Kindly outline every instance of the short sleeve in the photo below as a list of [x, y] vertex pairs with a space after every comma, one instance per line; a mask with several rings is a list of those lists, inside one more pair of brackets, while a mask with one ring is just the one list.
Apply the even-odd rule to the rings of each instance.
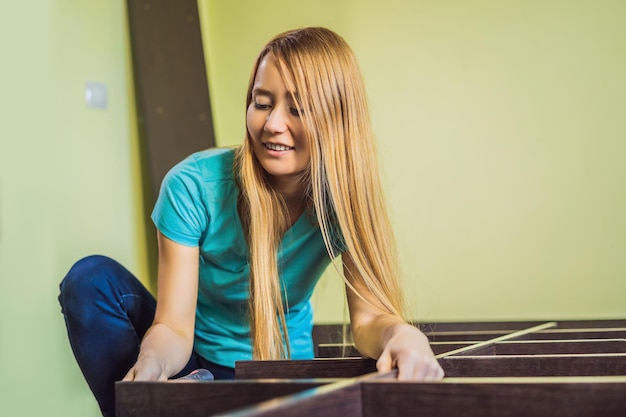
[[188, 246], [198, 246], [202, 237], [205, 233], [209, 220], [209, 215], [205, 204], [206, 200], [204, 184], [200, 170], [193, 156], [181, 162], [169, 171], [163, 180], [158, 198], [152, 214], [152, 220], [159, 231], [168, 238], [178, 243]]

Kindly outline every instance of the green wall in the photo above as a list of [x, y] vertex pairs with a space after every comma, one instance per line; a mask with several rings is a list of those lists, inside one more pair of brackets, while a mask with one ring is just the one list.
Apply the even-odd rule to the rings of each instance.
[[[146, 267], [140, 204], [137, 196], [140, 189], [133, 105], [130, 83], [125, 6], [124, 1], [34, 0], [26, 2], [4, 2], [0, 9], [0, 96], [0, 342], [0, 415], [86, 417], [98, 415], [98, 410], [71, 354], [57, 300], [58, 284], [74, 261], [87, 254], [102, 253], [115, 257], [141, 276]], [[84, 87], [86, 81], [104, 82], [108, 88], [108, 108], [103, 110], [88, 109], [83, 101]]]
[[[407, 295], [414, 303], [411, 314], [420, 320], [450, 320], [626, 317], [626, 216], [626, 168], [621, 159], [626, 152], [626, 54], [626, 3], [619, 1], [399, 1], [245, 1], [201, 0], [209, 75], [219, 145], [240, 144], [244, 131], [244, 94], [250, 68], [258, 50], [274, 33], [302, 25], [325, 25], [339, 32], [354, 46], [366, 79], [389, 200], [401, 245]], [[6, 2], [0, 8], [0, 115], [0, 400], [3, 415], [96, 416], [98, 412], [70, 352], [56, 298], [59, 280], [78, 257], [103, 252], [118, 259], [144, 279], [147, 272], [137, 146], [124, 1], [34, 0], [30, 2]], [[338, 278], [330, 273], [314, 295], [317, 322], [341, 320], [345, 307]], [[87, 109], [83, 101], [84, 82], [100, 81], [108, 85], [109, 105], [106, 110]]]
[[[391, 1], [246, 2], [244, 15], [241, 3], [206, 0], [207, 50], [218, 142], [222, 144], [239, 143], [243, 133], [243, 99], [248, 73], [256, 52], [272, 34], [297, 26], [325, 25], [341, 33], [352, 44], [366, 79], [391, 210], [400, 241], [407, 293], [413, 317], [422, 320], [451, 320], [620, 317], [626, 315], [626, 165], [621, 161], [626, 153], [626, 25], [626, 3], [619, 1]], [[336, 276], [324, 281], [316, 293], [317, 321], [335, 321], [345, 309]]]

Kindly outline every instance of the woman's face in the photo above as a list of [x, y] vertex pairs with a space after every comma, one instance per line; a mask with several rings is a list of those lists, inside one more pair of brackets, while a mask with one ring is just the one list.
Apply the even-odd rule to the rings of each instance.
[[260, 62], [253, 85], [251, 102], [247, 110], [247, 128], [252, 141], [254, 153], [265, 170], [279, 183], [297, 178], [308, 166], [310, 158], [310, 153], [303, 124], [292, 98], [292, 92], [297, 98], [297, 93], [292, 86], [287, 86], [281, 77], [272, 54], [268, 54]]

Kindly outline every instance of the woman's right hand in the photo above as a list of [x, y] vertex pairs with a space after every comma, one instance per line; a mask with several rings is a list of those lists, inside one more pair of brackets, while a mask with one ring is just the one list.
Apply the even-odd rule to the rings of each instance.
[[141, 345], [137, 361], [124, 377], [122, 381], [164, 381], [181, 370], [188, 361], [193, 349], [195, 315], [197, 302], [198, 288], [199, 248], [186, 246], [171, 241], [159, 232], [158, 237], [159, 250], [157, 306], [153, 323], [144, 336]]
[[140, 355], [140, 357], [133, 367], [131, 368], [123, 379], [123, 381], [166, 381], [168, 378], [164, 371], [163, 367], [158, 359], [153, 356], [147, 355]]

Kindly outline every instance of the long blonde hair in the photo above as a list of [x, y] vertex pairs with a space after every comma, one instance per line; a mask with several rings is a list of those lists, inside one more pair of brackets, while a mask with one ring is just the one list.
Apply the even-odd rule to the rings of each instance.
[[[357, 62], [349, 45], [337, 34], [325, 28], [305, 28], [282, 33], [270, 41], [260, 53], [253, 68], [248, 89], [246, 106], [251, 104], [253, 86], [259, 64], [264, 57], [271, 53], [275, 59], [283, 80], [291, 80], [298, 94], [294, 99], [305, 127], [311, 154], [309, 167], [302, 177], [302, 183], [318, 222], [330, 259], [337, 258], [332, 240], [338, 229], [358, 273], [371, 293], [381, 302], [386, 312], [403, 317], [403, 302], [398, 282], [398, 268], [392, 229], [387, 213], [378, 173], [375, 144], [364, 85]], [[250, 250], [250, 319], [254, 359], [278, 359], [290, 356], [288, 337], [282, 293], [287, 291], [281, 286], [277, 264], [277, 253], [283, 235], [289, 227], [287, 207], [280, 193], [272, 187], [254, 154], [250, 136], [248, 132], [237, 154], [236, 163], [242, 193], [240, 207]], [[354, 290], [346, 277], [346, 284]]]

